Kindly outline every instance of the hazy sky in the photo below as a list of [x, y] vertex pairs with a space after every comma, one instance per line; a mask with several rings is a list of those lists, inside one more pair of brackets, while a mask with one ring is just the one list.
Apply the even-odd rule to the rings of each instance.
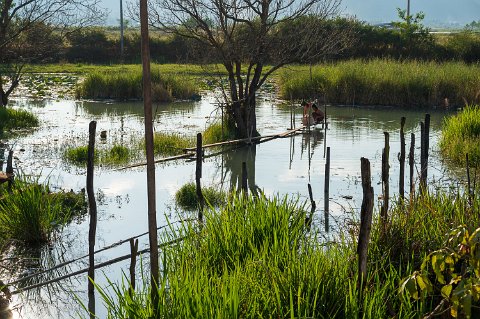
[[[429, 23], [453, 23], [464, 24], [480, 20], [480, 0], [410, 0], [412, 12], [423, 11], [426, 15], [425, 21]], [[341, 6], [343, 14], [354, 15], [360, 20], [374, 23], [379, 22], [390, 22], [397, 19], [397, 14], [396, 8], [401, 7], [406, 8], [407, 0], [343, 0]], [[119, 18], [119, 6], [120, 0], [101, 0], [102, 5], [110, 11], [107, 24], [115, 24]], [[124, 8], [128, 2], [133, 0], [123, 0]]]

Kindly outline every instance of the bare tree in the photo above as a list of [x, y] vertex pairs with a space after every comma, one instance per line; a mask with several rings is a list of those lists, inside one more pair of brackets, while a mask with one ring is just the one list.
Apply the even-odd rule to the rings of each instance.
[[162, 30], [196, 40], [205, 48], [210, 48], [204, 52], [214, 52], [216, 61], [222, 63], [228, 74], [227, 112], [229, 123], [235, 127], [239, 137], [250, 137], [258, 134], [257, 130], [255, 109], [257, 92], [273, 72], [288, 64], [299, 62], [317, 61], [321, 57], [340, 52], [348, 44], [346, 33], [338, 30], [326, 32], [323, 22], [338, 15], [339, 0], [154, 0], [151, 6], [151, 24]]
[[[24, 36], [41, 26], [50, 26], [50, 29], [60, 35], [66, 32], [71, 32], [79, 28], [97, 22], [106, 13], [99, 9], [100, 0], [0, 0], [0, 106], [6, 106], [8, 102], [8, 97], [18, 85], [22, 72], [24, 63], [29, 62], [30, 56], [22, 55], [27, 52], [31, 54], [31, 50], [26, 51], [25, 46], [26, 40]], [[38, 48], [34, 55], [36, 60], [42, 55], [48, 55], [48, 46], [43, 46]], [[16, 56], [13, 62], [6, 57]], [[23, 41], [22, 45], [18, 44]]]

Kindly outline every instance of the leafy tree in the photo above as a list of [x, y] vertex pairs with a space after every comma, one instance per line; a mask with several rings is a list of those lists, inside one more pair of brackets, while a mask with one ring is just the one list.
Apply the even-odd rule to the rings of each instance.
[[422, 22], [426, 16], [423, 12], [419, 12], [414, 15], [407, 15], [406, 10], [401, 9], [397, 7], [398, 15], [400, 21], [393, 22], [393, 26], [398, 30], [403, 45], [403, 49], [405, 50], [407, 55], [411, 55], [413, 50], [420, 50], [433, 45], [434, 41], [433, 37], [430, 33], [430, 30], [422, 24]]
[[[35, 40], [38, 39], [45, 39], [45, 33], [35, 32], [41, 29], [49, 34], [56, 32], [57, 36], [62, 36], [67, 32], [71, 32], [81, 27], [98, 21], [104, 14], [98, 7], [99, 0], [0, 0], [0, 87], [0, 106], [5, 107], [8, 102], [8, 97], [18, 85], [22, 72], [25, 63], [49, 56], [52, 43]], [[41, 38], [30, 37], [36, 33]], [[25, 45], [30, 46], [29, 50], [25, 50]], [[12, 62], [11, 57], [15, 58]], [[35, 43], [36, 47], [32, 47]]]
[[326, 32], [321, 22], [337, 15], [340, 0], [262, 0], [258, 1], [242, 0], [238, 1], [228, 0], [154, 0], [150, 6], [151, 13], [150, 20], [153, 25], [161, 30], [196, 40], [209, 60], [221, 63], [228, 73], [228, 85], [223, 95], [227, 103], [227, 116], [229, 125], [235, 128], [239, 137], [249, 137], [258, 135], [256, 121], [256, 100], [258, 91], [273, 72], [286, 65], [297, 62], [318, 61], [319, 58], [339, 53], [350, 43], [351, 35], [345, 30], [336, 29], [332, 32]]

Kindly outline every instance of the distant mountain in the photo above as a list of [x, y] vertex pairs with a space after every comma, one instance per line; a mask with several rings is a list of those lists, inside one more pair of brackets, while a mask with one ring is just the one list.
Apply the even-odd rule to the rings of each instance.
[[[480, 0], [411, 0], [411, 13], [422, 11], [426, 14], [425, 23], [430, 26], [445, 25], [459, 25], [463, 26], [470, 22], [480, 20]], [[355, 16], [359, 19], [371, 23], [383, 23], [393, 21], [397, 19], [397, 7], [406, 8], [407, 4], [407, 0], [342, 0], [341, 8], [344, 15], [351, 15]], [[111, 11], [105, 23], [109, 25], [117, 24], [119, 19], [119, 6], [120, 0], [101, 0], [101, 5]], [[124, 8], [127, 3], [133, 0], [123, 0]]]

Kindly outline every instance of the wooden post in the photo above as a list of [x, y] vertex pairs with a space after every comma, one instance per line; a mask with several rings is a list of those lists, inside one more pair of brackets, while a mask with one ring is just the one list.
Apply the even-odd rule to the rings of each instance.
[[243, 191], [245, 196], [249, 195], [248, 194], [248, 176], [246, 162], [242, 162], [242, 183], [241, 188]]
[[401, 200], [405, 199], [404, 198], [404, 190], [405, 168], [406, 148], [405, 141], [405, 137], [404, 128], [406, 120], [406, 118], [402, 116], [401, 120], [400, 139], [401, 148], [400, 149], [400, 155], [399, 159], [400, 165], [399, 187], [399, 195]]
[[420, 159], [420, 191], [422, 192], [426, 185], [425, 174], [424, 169], [425, 171], [425, 126], [423, 122], [420, 123], [421, 131], [421, 135], [420, 140], [421, 144]]
[[313, 215], [316, 209], [316, 203], [313, 198], [313, 194], [310, 182], [308, 185], [308, 189], [311, 206], [311, 209], [309, 217], [307, 217], [305, 223], [308, 228], [311, 226], [312, 218], [313, 220]]
[[124, 30], [123, 11], [123, 2], [124, 1], [120, 0], [120, 51], [121, 61], [123, 64], [124, 60]]
[[415, 134], [411, 132], [411, 140], [409, 156], [409, 164], [410, 174], [409, 178], [410, 182], [410, 198], [412, 199], [414, 195], [415, 191], [414, 178], [414, 162], [415, 142]]
[[389, 153], [390, 149], [389, 144], [389, 133], [384, 131], [385, 139], [385, 145], [382, 154], [382, 181], [383, 203], [381, 209], [381, 215], [382, 228], [385, 232], [388, 218], [389, 200]]
[[5, 173], [6, 173], [8, 180], [8, 190], [11, 191], [14, 177], [13, 172], [14, 174], [13, 167], [13, 152], [11, 149], [8, 154], [7, 160], [7, 164]]
[[202, 134], [198, 132], [197, 137], [196, 162], [196, 192], [199, 205], [199, 209], [198, 216], [199, 221], [202, 221], [203, 219], [204, 199], [201, 188], [201, 182], [200, 182], [202, 175], [202, 161], [203, 157], [202, 142]]
[[423, 169], [424, 175], [424, 186], [426, 190], [426, 188], [428, 175], [428, 167], [429, 147], [429, 142], [430, 122], [430, 114], [426, 114], [425, 117], [425, 121], [424, 140], [425, 138], [424, 147], [424, 171]]
[[158, 303], [158, 294], [155, 288], [159, 281], [159, 271], [158, 248], [156, 208], [155, 173], [155, 168], [153, 146], [153, 122], [152, 107], [151, 84], [150, 59], [149, 34], [148, 27], [148, 15], [147, 0], [140, 0], [141, 45], [142, 61], [143, 87], [145, 135], [147, 166], [147, 183], [148, 205], [148, 219], [149, 235], [150, 257], [151, 283], [151, 298], [155, 314]]
[[329, 230], [329, 194], [330, 172], [330, 147], [327, 147], [326, 157], [325, 172], [324, 196], [324, 207], [325, 227], [325, 231], [328, 232]]
[[360, 229], [357, 249], [357, 253], [359, 257], [358, 264], [358, 281], [360, 304], [362, 304], [362, 293], [365, 281], [367, 277], [367, 266], [368, 246], [370, 238], [373, 211], [374, 199], [374, 193], [373, 188], [371, 185], [371, 177], [370, 164], [369, 160], [365, 158], [361, 158], [361, 172], [363, 195], [361, 210], [361, 216]]
[[86, 184], [90, 216], [89, 235], [89, 260], [88, 283], [88, 293], [89, 297], [88, 306], [91, 319], [95, 318], [95, 304], [94, 289], [95, 271], [94, 273], [95, 265], [94, 257], [97, 220], [97, 208], [96, 204], [93, 184], [94, 172], [95, 135], [96, 133], [96, 121], [91, 121], [89, 125], [89, 142], [88, 146], [87, 179]]
[[468, 193], [469, 205], [472, 206], [472, 195], [471, 182], [470, 175], [469, 164], [469, 160], [468, 153], [466, 153], [466, 167], [467, 181]]
[[130, 273], [130, 288], [129, 292], [132, 299], [135, 289], [136, 283], [135, 272], [136, 262], [136, 258], [138, 250], [138, 239], [135, 239], [131, 238], [130, 241], [131, 256], [130, 263], [129, 271]]

